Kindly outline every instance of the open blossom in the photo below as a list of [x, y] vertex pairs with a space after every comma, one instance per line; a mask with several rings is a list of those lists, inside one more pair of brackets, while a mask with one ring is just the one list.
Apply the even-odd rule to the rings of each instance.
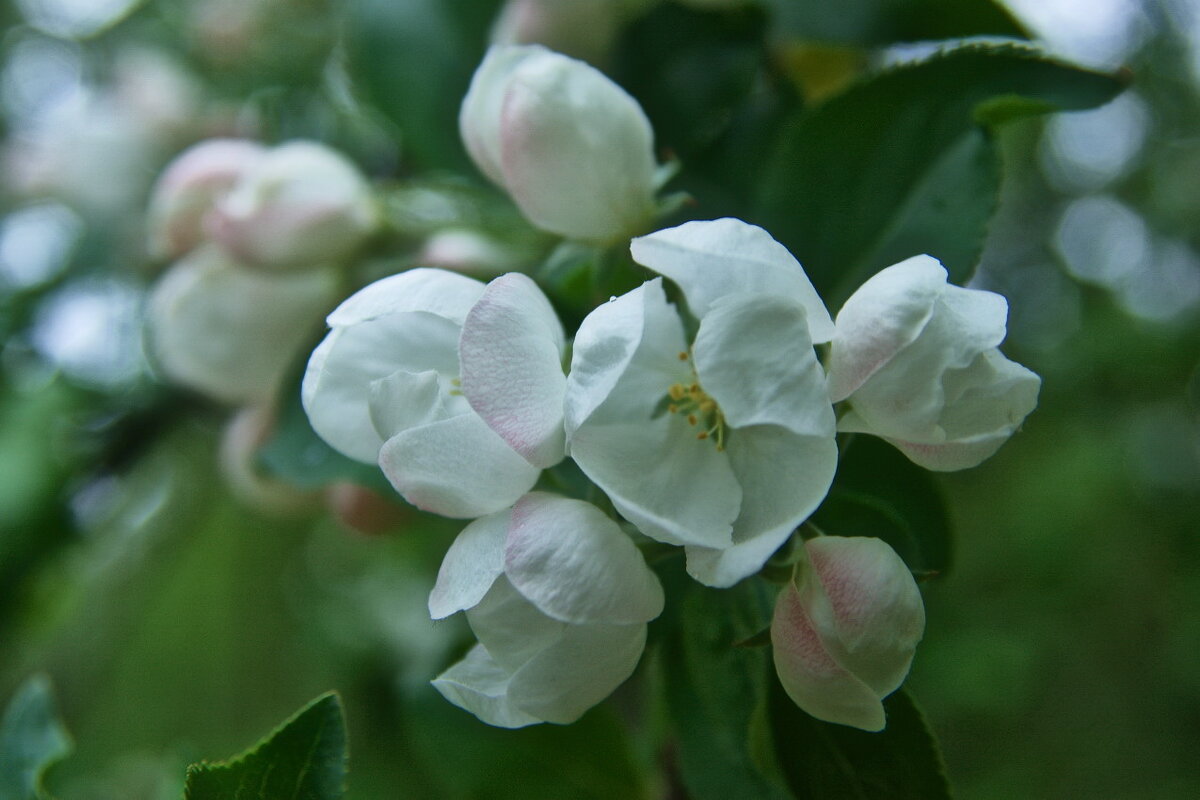
[[514, 728], [541, 722], [570, 723], [607, 696], [634, 671], [645, 644], [646, 623], [661, 614], [664, 601], [661, 585], [629, 538], [604, 513], [584, 502], [533, 492], [521, 498], [513, 507], [475, 521], [462, 531], [446, 555], [429, 600], [430, 615], [437, 620], [464, 610], [479, 643], [460, 661], [437, 678], [433, 685], [450, 701], [492, 725]]
[[332, 269], [315, 269], [300, 273], [273, 275], [244, 269], [217, 248], [206, 245], [172, 266], [156, 285], [149, 300], [148, 321], [151, 350], [163, 372], [172, 380], [223, 401], [234, 403], [261, 401], [273, 398], [284, 375], [323, 315], [336, 300], [338, 281]]
[[204, 238], [204, 221], [218, 199], [230, 190], [247, 170], [262, 157], [267, 150], [258, 143], [248, 140], [217, 138], [203, 141], [186, 150], [173, 160], [158, 178], [152, 193], [149, 210], [150, 253], [157, 258], [174, 258], [182, 255], [199, 245]]
[[225, 250], [248, 265], [271, 269], [287, 269], [337, 262], [353, 254], [380, 223], [379, 211], [366, 179], [352, 163], [337, 152], [315, 142], [291, 141], [270, 149], [246, 169], [229, 192], [220, 198], [206, 220], [207, 234]]
[[837, 463], [833, 410], [825, 392], [823, 375], [811, 344], [805, 308], [790, 298], [761, 294], [731, 294], [714, 301], [701, 318], [695, 341], [689, 346], [679, 314], [668, 304], [659, 278], [597, 308], [584, 320], [576, 337], [564, 404], [569, 452], [585, 474], [607, 493], [617, 509], [646, 535], [663, 542], [687, 546], [688, 572], [710, 586], [728, 586], [756, 571], [824, 498]]
[[415, 269], [377, 281], [348, 298], [326, 318], [331, 330], [311, 356], [302, 386], [302, 399], [312, 427], [330, 445], [351, 458], [368, 463], [377, 462], [398, 492], [415, 506], [450, 517], [471, 518], [506, 508], [533, 486], [540, 471], [513, 449], [474, 412], [460, 390], [458, 346], [463, 320], [484, 291], [483, 283], [454, 273], [432, 269]]
[[487, 177], [506, 190], [529, 221], [539, 228], [570, 238], [606, 243], [637, 233], [653, 216], [656, 166], [653, 153], [653, 132], [643, 111], [631, 96], [593, 67], [536, 45], [492, 47], [475, 73], [459, 114], [460, 131], [469, 154]]
[[849, 409], [839, 420], [839, 430], [870, 433], [887, 439], [918, 465], [937, 470], [956, 470], [974, 467], [993, 454], [1014, 432], [1036, 405], [1041, 379], [1030, 370], [1005, 358], [997, 348], [1006, 334], [1007, 302], [998, 294], [948, 285], [946, 270], [930, 256], [917, 256], [883, 270], [864, 283], [847, 301], [837, 317], [828, 370], [831, 399], [848, 401]]
[[799, 565], [797, 577], [779, 594], [771, 627], [774, 661], [782, 686], [798, 706], [816, 718], [875, 732], [884, 728], [886, 720], [881, 700], [898, 688], [906, 676], [925, 625], [923, 602], [910, 572], [898, 555], [880, 539], [861, 537], [819, 537], [805, 542], [807, 560]]

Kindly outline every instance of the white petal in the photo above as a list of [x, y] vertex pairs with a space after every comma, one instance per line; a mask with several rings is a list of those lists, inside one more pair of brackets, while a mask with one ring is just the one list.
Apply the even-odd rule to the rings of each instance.
[[385, 440], [404, 430], [433, 422], [448, 416], [441, 398], [442, 392], [438, 373], [432, 369], [417, 374], [401, 370], [371, 383], [369, 389], [368, 403], [371, 421], [379, 437]]
[[286, 275], [263, 274], [242, 268], [211, 248], [203, 248], [173, 266], [155, 287], [149, 301], [148, 320], [153, 352], [163, 370], [172, 380], [229, 403], [271, 400], [283, 376], [314, 329], [316, 322], [336, 297], [337, 276], [329, 269]]
[[487, 724], [507, 728], [518, 728], [544, 721], [515, 707], [508, 698], [508, 686], [512, 676], [495, 662], [482, 645], [475, 645], [464, 658], [437, 677], [432, 684], [449, 702], [473, 714]]
[[773, 426], [752, 427], [731, 432], [727, 441], [727, 453], [742, 490], [741, 510], [733, 529], [733, 546], [721, 549], [687, 547], [687, 570], [701, 583], [717, 587], [727, 587], [760, 570], [765, 562], [789, 537], [797, 526], [810, 516], [825, 498], [837, 468], [838, 453], [831, 424], [827, 436], [801, 436]]
[[763, 295], [736, 295], [718, 299], [703, 318], [694, 345], [693, 355], [701, 386], [718, 403], [727, 423], [735, 428], [764, 424], [780, 426], [796, 433], [833, 437], [835, 423], [833, 410], [826, 390], [824, 374], [817, 360], [809, 336], [803, 307], [788, 298]]
[[946, 406], [939, 422], [950, 440], [959, 440], [981, 435], [1013, 432], [1036, 406], [1041, 380], [1035, 373], [1003, 356], [996, 348], [982, 352], [966, 369], [947, 371], [943, 378]]
[[845, 669], [829, 654], [811, 623], [794, 586], [789, 583], [781, 592], [777, 600], [771, 626], [774, 664], [782, 685], [789, 696], [801, 709], [820, 720], [846, 725], [869, 731], [878, 731], [884, 728], [886, 720], [881, 701], [869, 687]]
[[560, 640], [571, 626], [545, 615], [515, 589], [505, 576], [498, 577], [479, 604], [467, 610], [466, 617], [478, 639], [495, 661], [511, 673], [523, 666], [539, 653]]
[[869, 279], [848, 299], [839, 313], [830, 352], [829, 373], [830, 398], [835, 402], [845, 399], [901, 350], [913, 342], [929, 322], [935, 303], [946, 287], [947, 272], [936, 260], [923, 254], [884, 269]]
[[379, 464], [391, 483], [407, 501], [421, 509], [453, 518], [472, 518], [498, 511], [511, 505], [535, 483], [540, 472], [513, 450], [472, 411], [404, 431], [385, 442], [379, 452]]
[[473, 521], [460, 532], [448, 550], [441, 564], [435, 585], [430, 594], [428, 605], [432, 619], [441, 619], [476, 605], [481, 601], [504, 568], [504, 548], [511, 512], [506, 509]]
[[528, 276], [511, 272], [492, 281], [466, 318], [459, 344], [462, 390], [472, 407], [506, 442], [535, 466], [548, 468], [565, 456], [563, 409], [566, 379], [561, 365], [566, 344], [562, 326], [544, 294]]
[[514, 706], [531, 715], [550, 722], [568, 724], [575, 721], [589, 709], [603, 700], [632, 674], [637, 665], [645, 645], [646, 625], [589, 625], [569, 626], [561, 639], [534, 657], [514, 674], [508, 688], [508, 696]]
[[609, 242], [634, 233], [652, 217], [656, 166], [653, 153], [653, 135], [650, 124], [636, 100], [592, 66], [532, 45], [533, 54], [516, 67], [507, 81], [500, 117], [500, 157], [505, 186], [526, 217], [538, 227], [563, 236], [590, 241]]
[[[937, 444], [947, 438], [939, 421], [946, 410], [946, 396], [943, 386], [943, 375], [951, 371], [967, 368], [986, 350], [991, 349], [1004, 335], [1003, 326], [995, 326], [995, 313], [1004, 299], [991, 293], [975, 292], [969, 303], [954, 302], [955, 309], [939, 300], [935, 303], [934, 312], [917, 339], [877, 370], [848, 400], [878, 436]], [[977, 306], [979, 325], [967, 320], [958, 313], [966, 305]], [[956, 287], [946, 287], [949, 296], [954, 297], [961, 291]]]
[[882, 437], [900, 450], [914, 463], [926, 469], [937, 471], [957, 471], [975, 467], [995, 454], [1010, 437], [1010, 433], [999, 433], [970, 439], [936, 444], [929, 444], [907, 441], [890, 437]]
[[632, 541], [620, 530], [619, 526], [598, 509], [586, 502], [533, 492], [520, 499], [513, 508], [505, 558], [505, 573], [516, 589], [546, 615], [565, 622], [628, 624], [647, 622], [661, 614], [664, 600], [661, 585]]
[[909, 569], [891, 547], [879, 539], [863, 537], [839, 537], [823, 536], [805, 542], [809, 561], [797, 579], [797, 591], [814, 629], [828, 651], [838, 663], [867, 685], [881, 698], [898, 688], [909, 671], [916, 646], [923, 635], [925, 620], [922, 598]]
[[533, 56], [537, 51], [531, 48], [513, 47], [490, 47], [474, 74], [460, 110], [459, 127], [466, 149], [478, 167], [497, 185], [504, 186], [505, 181], [501, 165], [500, 142], [500, 121], [506, 86], [512, 73], [527, 59]]
[[445, 270], [426, 268], [416, 268], [375, 281], [349, 297], [328, 316], [327, 323], [332, 327], [347, 326], [395, 313], [414, 311], [426, 312], [440, 316], [461, 325], [470, 309], [483, 293], [485, 284], [471, 278]]
[[346, 326], [335, 327], [317, 348], [310, 359], [302, 384], [302, 401], [313, 429], [330, 445], [351, 458], [368, 463], [375, 462], [383, 441], [375, 429], [369, 409], [371, 384], [400, 370], [417, 374], [431, 369], [442, 375], [456, 375], [458, 370], [457, 345], [460, 328], [454, 321], [428, 312], [410, 311], [379, 316]]
[[679, 355], [687, 350], [678, 314], [667, 304], [658, 279], [594, 310], [582, 323], [575, 341], [574, 356], [567, 384], [566, 416], [569, 450], [583, 472], [607, 493], [617, 509], [648, 536], [669, 543], [724, 547], [732, 543], [730, 526], [737, 514], [741, 493], [727, 459], [710, 441], [698, 441], [695, 430], [681, 415], [666, 413], [661, 407], [671, 384], [691, 382], [691, 371]]
[[805, 307], [812, 342], [827, 342], [834, 336], [834, 325], [829, 313], [801, 266], [789, 252], [763, 229], [732, 217], [709, 221], [694, 221], [634, 239], [630, 247], [634, 260], [671, 279], [682, 288], [692, 314], [702, 319], [717, 299], [725, 295], [743, 292], [770, 294], [793, 299]]

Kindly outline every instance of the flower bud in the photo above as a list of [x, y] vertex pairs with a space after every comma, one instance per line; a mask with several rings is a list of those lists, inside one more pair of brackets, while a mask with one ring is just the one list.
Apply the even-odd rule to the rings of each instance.
[[779, 594], [770, 630], [776, 669], [785, 691], [799, 707], [816, 718], [869, 731], [883, 730], [886, 720], [881, 700], [899, 687], [909, 671], [916, 646], [924, 633], [925, 615], [920, 593], [906, 565], [886, 543], [876, 538], [823, 536], [806, 542], [807, 562], [800, 565], [796, 578]]
[[460, 130], [469, 153], [483, 173], [507, 191], [532, 225], [561, 236], [606, 244], [637, 233], [648, 224], [654, 214], [655, 166], [652, 129], [642, 109], [631, 96], [593, 67], [538, 46], [493, 46], [475, 73], [460, 112]]
[[1015, 431], [1036, 405], [1041, 380], [1036, 374], [1004, 357], [997, 348], [1006, 335], [1007, 303], [1001, 295], [948, 285], [946, 270], [932, 257], [921, 255], [884, 269], [866, 282], [847, 301], [837, 316], [828, 371], [831, 400], [847, 400], [850, 408], [839, 420], [839, 431], [870, 433], [883, 437], [922, 467], [943, 471], [971, 468], [992, 455]]
[[273, 409], [267, 403], [242, 407], [227, 423], [222, 437], [218, 456], [223, 478], [231, 492], [242, 502], [260, 512], [282, 518], [295, 518], [312, 512], [318, 508], [320, 496], [316, 491], [302, 489], [263, 473], [258, 464], [258, 451], [274, 431], [276, 419]]
[[312, 142], [294, 141], [273, 148], [247, 170], [229, 193], [219, 200], [207, 220], [207, 233], [217, 244], [243, 263], [268, 269], [291, 269], [338, 262], [350, 256], [379, 225], [379, 212], [366, 179], [351, 162], [329, 148]]
[[266, 149], [253, 141], [234, 139], [211, 139], [199, 143], [186, 150], [167, 166], [158, 179], [152, 193], [149, 212], [149, 244], [152, 256], [161, 259], [176, 258], [191, 250], [203, 240], [205, 218], [219, 198], [223, 197], [249, 168], [263, 157]]
[[275, 394], [280, 380], [314, 330], [324, 312], [335, 302], [338, 285], [336, 273], [328, 268], [276, 276], [244, 269], [214, 247], [202, 247], [171, 267], [154, 288], [147, 307], [150, 342], [159, 367], [170, 379], [224, 402], [237, 403], [269, 400]]

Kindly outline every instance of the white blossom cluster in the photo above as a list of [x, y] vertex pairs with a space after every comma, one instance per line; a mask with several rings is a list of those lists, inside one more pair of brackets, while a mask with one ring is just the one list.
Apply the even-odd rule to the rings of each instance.
[[[566, 238], [624, 250], [655, 277], [593, 309], [573, 333], [565, 330], [549, 298], [529, 275], [512, 271], [485, 283], [457, 272], [418, 266], [354, 292], [326, 318], [330, 331], [308, 360], [301, 396], [312, 427], [328, 444], [352, 459], [378, 465], [399, 494], [421, 510], [470, 521], [447, 553], [428, 604], [434, 619], [464, 611], [479, 644], [433, 683], [446, 698], [495, 726], [571, 722], [614, 690], [637, 666], [651, 621], [663, 610], [664, 592], [634, 541], [642, 538], [684, 548], [689, 575], [710, 587], [728, 587], [759, 572], [825, 499], [838, 468], [838, 432], [879, 435], [927, 469], [956, 470], [977, 465], [997, 450], [1036, 405], [1040, 379], [996, 349], [1006, 334], [1007, 303], [1000, 295], [952, 286], [937, 260], [922, 254], [882, 270], [863, 284], [833, 317], [796, 259], [764, 229], [734, 218], [694, 221], [653, 232], [659, 176], [650, 124], [635, 100], [595, 68], [538, 46], [496, 45], [481, 63], [461, 107], [460, 132], [473, 160], [537, 228]], [[213, 142], [184, 155], [163, 177], [155, 204], [163, 256], [192, 252], [164, 281], [156, 297], [160, 357], [169, 373], [200, 388], [231, 395], [214, 365], [228, 362], [272, 384], [279, 372], [173, 339], [201, 340], [215, 326], [257, 325], [220, 341], [287, 340], [284, 323], [327, 298], [321, 265], [343, 259], [375, 225], [374, 211], [356, 171], [313, 144], [288, 144], [269, 151], [243, 143]], [[781, 684], [800, 707], [821, 719], [878, 731], [885, 723], [882, 700], [903, 682], [924, 629], [922, 598], [904, 561], [880, 539], [821, 536], [803, 542], [793, 576], [779, 595], [770, 634]], [[590, 503], [537, 490], [542, 473], [569, 459], [605, 495], [613, 515]], [[203, 285], [241, 281], [206, 302]], [[255, 383], [236, 374], [227, 383], [239, 391]]]

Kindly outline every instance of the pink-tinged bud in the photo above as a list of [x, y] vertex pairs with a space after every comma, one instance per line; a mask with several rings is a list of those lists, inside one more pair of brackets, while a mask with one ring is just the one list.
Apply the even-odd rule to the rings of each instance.
[[244, 173], [230, 192], [221, 198], [206, 220], [207, 234], [230, 255], [248, 265], [275, 270], [305, 268], [323, 264], [336, 264], [351, 256], [380, 224], [379, 210], [367, 180], [348, 159], [321, 144], [293, 140], [270, 150]]
[[891, 547], [879, 539], [862, 537], [820, 537], [806, 542], [807, 562], [800, 565], [796, 579], [784, 588], [777, 601], [770, 631], [777, 673], [789, 697], [803, 710], [819, 719], [871, 731], [882, 730], [886, 723], [882, 699], [897, 689], [908, 674], [917, 644], [924, 633], [925, 617], [921, 596], [908, 568]]
[[176, 258], [196, 247], [204, 238], [204, 220], [219, 199], [228, 193], [242, 175], [263, 157], [266, 149], [253, 141], [234, 139], [211, 139], [196, 144], [177, 157], [161, 174], [152, 192], [149, 214], [149, 244], [152, 256], [159, 259]]
[[460, 131], [472, 159], [489, 178], [507, 191], [527, 219], [536, 227], [569, 238], [598, 243], [612, 243], [644, 231], [653, 218], [656, 175], [652, 129], [642, 109], [633, 98], [594, 67], [538, 46], [498, 46], [493, 46], [476, 71], [459, 115]]
[[615, 39], [624, 9], [622, 3], [611, 0], [573, 0], [567, 3], [560, 0], [507, 0], [500, 12], [492, 29], [491, 39], [494, 44], [539, 44], [561, 53], [593, 63], [603, 60]]

